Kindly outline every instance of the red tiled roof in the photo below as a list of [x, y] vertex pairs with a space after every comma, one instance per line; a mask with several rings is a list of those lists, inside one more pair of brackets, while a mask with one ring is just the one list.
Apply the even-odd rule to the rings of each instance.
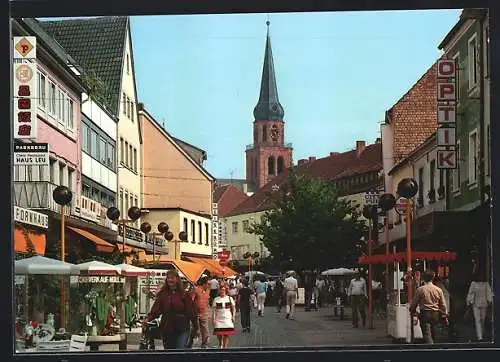
[[217, 185], [214, 192], [213, 200], [214, 203], [218, 203], [218, 211], [219, 217], [223, 217], [226, 215], [243, 202], [248, 199], [248, 196], [238, 188], [230, 184], [225, 185]]
[[[294, 170], [299, 173], [308, 175], [315, 178], [325, 180], [335, 180], [346, 177], [374, 171], [379, 171], [383, 169], [382, 158], [382, 143], [376, 143], [367, 146], [362, 153], [358, 156], [356, 150], [345, 152], [308, 162], [300, 166], [295, 166]], [[277, 185], [281, 188], [287, 183], [290, 170], [289, 168], [268, 183], [262, 188], [228, 214], [225, 216], [230, 216], [267, 210], [271, 208], [273, 202], [270, 196], [273, 190], [273, 186]]]
[[394, 162], [397, 163], [406, 157], [436, 131], [437, 127], [437, 119], [436, 114], [437, 110], [436, 89], [436, 67], [437, 63], [434, 63], [420, 79], [416, 83], [388, 112], [388, 122], [392, 125], [393, 135]]

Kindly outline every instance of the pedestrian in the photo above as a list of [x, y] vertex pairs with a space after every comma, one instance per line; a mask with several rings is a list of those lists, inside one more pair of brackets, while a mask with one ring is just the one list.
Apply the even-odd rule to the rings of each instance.
[[264, 317], [264, 309], [266, 297], [266, 289], [267, 283], [265, 283], [265, 279], [261, 278], [258, 278], [254, 284], [255, 292], [257, 300], [257, 304], [258, 316]]
[[436, 336], [436, 326], [443, 320], [446, 326], [448, 323], [448, 312], [444, 295], [442, 289], [435, 285], [433, 282], [435, 275], [433, 271], [425, 271], [423, 277], [424, 285], [418, 287], [410, 307], [410, 312], [412, 316], [412, 320], [415, 325], [416, 321], [416, 309], [418, 306], [420, 310], [418, 317], [419, 318], [423, 336], [424, 343], [429, 344], [433, 344]]
[[488, 309], [491, 308], [492, 302], [492, 290], [489, 283], [485, 281], [485, 279], [482, 274], [476, 273], [474, 279], [471, 283], [468, 292], [466, 300], [468, 305], [472, 310], [475, 323], [476, 335], [478, 341], [482, 341], [484, 336], [485, 328], [485, 321], [488, 314]]
[[223, 286], [219, 290], [218, 296], [214, 300], [212, 305], [213, 309], [212, 320], [214, 328], [214, 335], [218, 336], [219, 344], [219, 348], [224, 349], [229, 346], [229, 337], [235, 333], [234, 325], [235, 321], [235, 303], [232, 297], [227, 294], [227, 287]]
[[283, 283], [281, 279], [277, 279], [275, 285], [273, 292], [276, 305], [277, 309], [276, 311], [277, 313], [281, 313], [282, 305], [283, 305], [284, 287]]
[[248, 287], [248, 282], [243, 280], [243, 285], [238, 292], [237, 299], [237, 305], [239, 305], [240, 316], [241, 320], [242, 332], [250, 332], [251, 322], [251, 308], [253, 291]]
[[315, 295], [316, 305], [318, 308], [322, 308], [324, 303], [325, 298], [324, 297], [324, 293], [326, 285], [324, 278], [322, 276], [318, 276], [315, 287]]
[[[203, 277], [199, 279], [198, 286], [193, 290], [194, 304], [196, 309], [198, 321], [199, 328], [201, 337], [201, 348], [208, 348], [209, 334], [208, 326], [209, 314], [209, 285], [207, 277]], [[196, 335], [192, 334], [192, 339]]]
[[154, 303], [150, 311], [144, 320], [143, 325], [152, 320], [157, 318], [161, 315], [160, 329], [162, 336], [164, 348], [167, 350], [174, 349], [182, 349], [187, 347], [190, 334], [191, 329], [194, 335], [199, 335], [199, 327], [197, 315], [192, 296], [184, 290], [180, 276], [176, 270], [172, 269], [167, 271], [165, 283], [158, 292]]
[[214, 275], [210, 281], [209, 280], [210, 296], [209, 301], [210, 305], [211, 305], [215, 297], [217, 296], [219, 288], [219, 282], [218, 280]]
[[347, 294], [349, 298], [349, 302], [351, 306], [352, 312], [352, 323], [354, 328], [358, 328], [359, 322], [358, 312], [361, 317], [363, 326], [364, 328], [366, 325], [366, 315], [365, 306], [367, 297], [367, 293], [366, 282], [361, 276], [359, 272], [357, 272], [354, 277], [351, 281], [349, 285]]
[[295, 272], [287, 272], [287, 277], [284, 282], [284, 289], [286, 293], [286, 319], [295, 320], [295, 305], [298, 298], [298, 282], [295, 276]]

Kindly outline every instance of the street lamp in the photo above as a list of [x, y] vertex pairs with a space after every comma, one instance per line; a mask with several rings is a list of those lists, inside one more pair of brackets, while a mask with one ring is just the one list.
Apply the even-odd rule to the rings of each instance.
[[111, 207], [107, 209], [106, 215], [112, 222], [122, 227], [122, 253], [125, 254], [126, 234], [126, 225], [129, 223], [133, 223], [139, 219], [141, 215], [141, 209], [135, 206], [131, 206], [128, 210], [127, 214], [129, 218], [127, 219], [120, 219], [120, 213], [119, 209], [115, 207]]
[[[65, 207], [71, 203], [72, 199], [72, 194], [71, 190], [67, 187], [61, 185], [56, 187], [53, 192], [53, 198], [56, 203], [60, 206], [61, 230], [60, 245], [60, 253], [61, 261], [64, 262], [65, 258]], [[61, 328], [65, 328], [66, 324], [66, 296], [64, 282], [64, 278], [65, 277], [61, 276], [60, 283], [60, 320]]]
[[[394, 208], [396, 201], [395, 197], [389, 193], [385, 193], [380, 196], [379, 201], [379, 206], [385, 215], [385, 239], [386, 259], [389, 255], [390, 231], [390, 227], [389, 218], [388, 212]], [[390, 263], [386, 262], [385, 275], [385, 281], [386, 299], [389, 293], [389, 264]]]
[[244, 258], [248, 260], [249, 279], [249, 284], [251, 285], [253, 278], [252, 271], [252, 267], [255, 259], [259, 258], [260, 254], [258, 252], [254, 252], [253, 254], [249, 252], [246, 252], [243, 256]]
[[[378, 233], [378, 209], [377, 205], [366, 205], [363, 209], [363, 216], [367, 219], [369, 224], [368, 229], [368, 254], [369, 258], [372, 255], [373, 239], [372, 233], [374, 232]], [[373, 279], [372, 272], [372, 265], [371, 262], [368, 266], [368, 306], [369, 328], [373, 330], [373, 304], [372, 289], [373, 285], [372, 280]]]
[[160, 222], [157, 227], [158, 232], [155, 232], [151, 233], [152, 228], [151, 224], [147, 222], [143, 222], [140, 227], [140, 229], [145, 235], [146, 233], [146, 239], [150, 233], [153, 237], [153, 261], [155, 261], [155, 250], [156, 244], [154, 238], [155, 236], [159, 236], [163, 235], [164, 237], [167, 241], [171, 241], [173, 238], [173, 234], [169, 231], [169, 227], [167, 223], [163, 222]]

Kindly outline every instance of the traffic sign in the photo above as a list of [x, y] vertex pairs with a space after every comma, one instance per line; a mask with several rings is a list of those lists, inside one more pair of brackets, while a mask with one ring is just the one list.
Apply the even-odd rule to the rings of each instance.
[[438, 158], [437, 167], [439, 169], [456, 169], [457, 165], [457, 155], [455, 150], [438, 150], [437, 153], [437, 160]]
[[412, 201], [406, 198], [400, 197], [396, 202], [394, 209], [400, 215], [405, 215], [407, 210], [408, 204], [409, 203]]
[[379, 194], [375, 192], [366, 192], [364, 196], [364, 205], [367, 206], [378, 205], [379, 201]]
[[229, 260], [230, 256], [230, 251], [225, 250], [217, 253], [218, 259], [222, 262], [227, 262]]

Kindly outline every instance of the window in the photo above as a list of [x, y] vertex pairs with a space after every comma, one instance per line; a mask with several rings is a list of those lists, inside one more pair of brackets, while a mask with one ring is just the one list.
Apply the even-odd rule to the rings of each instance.
[[123, 114], [126, 115], [126, 102], [127, 98], [124, 92], [122, 96], [123, 100]]
[[277, 173], [280, 174], [283, 172], [284, 168], [284, 158], [281, 156], [279, 156], [277, 160]]
[[56, 117], [58, 120], [59, 121], [63, 121], [64, 107], [64, 102], [62, 98], [63, 97], [63, 93], [58, 89], [57, 88], [56, 103], [57, 107], [56, 108]]
[[99, 160], [99, 138], [97, 133], [93, 130], [90, 131], [91, 135], [91, 155], [94, 159]]
[[138, 198], [136, 195], [134, 198], [134, 205], [138, 207], [141, 207], [139, 205]]
[[123, 215], [124, 205], [124, 196], [123, 191], [124, 190], [120, 189], [119, 194], [119, 204], [120, 214]]
[[205, 223], [205, 245], [209, 245], [209, 224], [207, 223]]
[[128, 166], [129, 158], [128, 152], [129, 148], [128, 143], [129, 142], [125, 141], [125, 146], [124, 144], [125, 149], [125, 153], [124, 164]]
[[137, 171], [137, 149], [134, 148], [133, 153], [133, 167], [134, 171], [138, 172]]
[[127, 97], [127, 108], [126, 113], [128, 118], [130, 118], [130, 98]]
[[124, 207], [124, 211], [123, 215], [126, 216], [128, 212], [128, 210], [131, 205], [129, 205], [129, 198], [128, 191], [125, 191], [124, 196], [124, 203], [125, 203]]
[[99, 138], [99, 159], [101, 164], [106, 165], [107, 163], [107, 158], [106, 153], [107, 149], [106, 140], [103, 138]]
[[486, 158], [487, 156], [486, 163], [486, 174], [489, 176], [491, 172], [491, 142], [490, 129], [490, 125], [488, 125], [486, 129], [486, 151], [487, 153]]
[[27, 166], [25, 167], [26, 173], [26, 181], [34, 181], [33, 176], [33, 171], [32, 166]]
[[46, 107], [46, 78], [44, 74], [40, 73], [38, 73], [38, 90], [39, 106], [43, 108], [44, 110]]
[[419, 168], [418, 173], [418, 200], [420, 204], [423, 204], [424, 192], [423, 193], [424, 187], [424, 168]]
[[46, 177], [47, 174], [46, 169], [47, 166], [41, 166], [43, 165], [39, 166], [39, 180], [42, 181], [48, 181], [48, 179]]
[[187, 218], [183, 218], [183, 230], [187, 235], [188, 233], [188, 220]]
[[74, 190], [74, 186], [73, 188], [74, 182], [74, 170], [69, 168], [68, 169], [68, 183], [67, 187], [71, 190]]
[[477, 63], [478, 59], [477, 52], [477, 45], [476, 34], [468, 41], [468, 85], [469, 89], [473, 88], [477, 85], [478, 79], [478, 74]]
[[82, 183], [82, 195], [85, 197], [89, 198], [90, 196], [91, 191], [90, 186], [84, 183]]
[[268, 175], [275, 175], [275, 160], [274, 156], [270, 156], [268, 159]]
[[49, 173], [50, 177], [49, 179], [51, 183], [55, 184], [56, 176], [56, 162], [54, 159], [50, 159], [49, 164]]
[[54, 83], [50, 82], [49, 83], [49, 112], [51, 115], [55, 115], [56, 113], [56, 87]]
[[131, 119], [133, 123], [134, 120], [134, 104], [135, 103], [131, 102]]
[[469, 150], [468, 154], [469, 158], [468, 163], [468, 174], [469, 184], [473, 184], [477, 182], [478, 159], [477, 135], [477, 131], [475, 130], [469, 134]]
[[459, 103], [461, 98], [460, 96], [461, 82], [460, 84], [461, 79], [460, 74], [460, 54], [458, 51], [453, 57], [452, 59], [455, 61], [456, 69], [456, 77], [455, 81], [456, 87], [456, 101], [457, 105]]
[[131, 169], [132, 169], [133, 165], [133, 148], [131, 144], [129, 146], [129, 155], [130, 159], [128, 161], [129, 163], [128, 164]]
[[444, 177], [445, 173], [443, 169], [440, 169], [439, 172], [439, 188], [443, 188], [445, 184], [444, 181]]
[[238, 222], [232, 222], [232, 232], [234, 233], [238, 233]]
[[138, 206], [134, 204], [134, 197], [131, 193], [130, 195], [130, 207], [134, 206]]
[[126, 68], [127, 74], [130, 74], [130, 67], [129, 56], [127, 53], [126, 58]]
[[262, 141], [265, 142], [267, 141], [267, 127], [265, 124], [262, 129]]
[[195, 221], [193, 220], [191, 220], [191, 239], [192, 243], [195, 243], [195, 239], [196, 235], [195, 230]]
[[457, 167], [453, 172], [453, 190], [454, 192], [458, 192], [460, 191], [461, 179], [460, 170], [461, 172], [461, 149], [460, 142], [461, 141], [457, 140], [456, 147]]
[[108, 143], [107, 146], [107, 166], [112, 169], [115, 169], [115, 147], [110, 143]]
[[436, 166], [436, 162], [435, 160], [431, 160], [430, 164], [429, 177], [429, 186], [430, 190], [435, 190], [435, 176]]
[[88, 154], [90, 153], [89, 140], [89, 134], [90, 130], [88, 125], [82, 122], [81, 127], [81, 140], [82, 144], [81, 146], [83, 151]]
[[243, 232], [248, 232], [249, 226], [249, 222], [248, 220], [244, 220], [242, 223]]
[[67, 127], [71, 129], [74, 129], [74, 103], [72, 99], [68, 99], [67, 112]]
[[123, 163], [124, 157], [124, 142], [123, 138], [120, 138], [120, 162]]
[[200, 221], [198, 221], [198, 244], [202, 244], [203, 235], [202, 222]]
[[64, 175], [64, 171], [65, 165], [61, 163], [59, 163], [59, 184], [57, 185], [65, 185]]

